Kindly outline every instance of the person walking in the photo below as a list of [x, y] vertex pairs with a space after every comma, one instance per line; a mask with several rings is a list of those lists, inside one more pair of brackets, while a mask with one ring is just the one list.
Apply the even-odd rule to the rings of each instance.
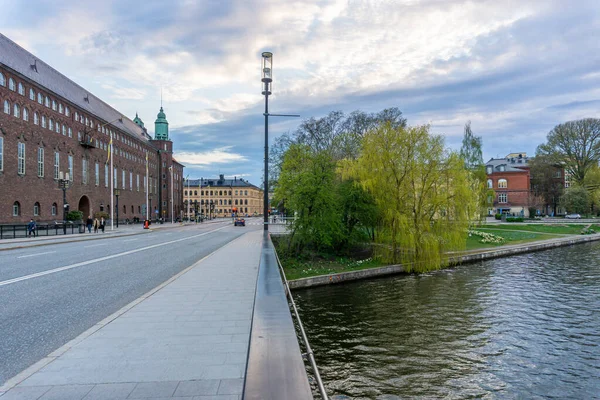
[[86, 225], [88, 230], [88, 233], [91, 233], [92, 225], [93, 225], [93, 221], [91, 217], [91, 215], [89, 215], [86, 221]]
[[94, 233], [98, 233], [100, 223], [98, 219], [96, 217], [93, 222]]
[[28, 230], [28, 236], [31, 237], [33, 233], [33, 237], [36, 237], [36, 224], [34, 220], [32, 219], [31, 219], [27, 226]]
[[101, 216], [100, 223], [100, 227], [102, 231], [103, 234], [105, 230], [105, 225], [106, 223], [105, 219], [102, 217]]

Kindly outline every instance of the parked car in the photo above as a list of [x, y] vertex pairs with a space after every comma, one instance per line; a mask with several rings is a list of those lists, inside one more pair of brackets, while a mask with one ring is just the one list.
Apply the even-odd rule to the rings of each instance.
[[581, 215], [579, 214], [575, 214], [575, 213], [573, 214], [569, 214], [565, 215], [565, 218], [568, 219], [581, 219]]
[[236, 218], [234, 221], [234, 226], [245, 226], [245, 219], [241, 218]]

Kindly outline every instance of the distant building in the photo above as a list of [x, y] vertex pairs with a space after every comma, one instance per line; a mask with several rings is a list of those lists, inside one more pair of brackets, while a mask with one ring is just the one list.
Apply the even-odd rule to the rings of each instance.
[[[114, 188], [119, 190], [119, 219], [145, 218], [147, 189], [150, 197], [152, 215], [169, 220], [171, 216], [171, 170], [173, 174], [173, 214], [179, 217], [183, 202], [182, 189], [183, 166], [173, 158], [173, 144], [168, 135], [168, 124], [162, 106], [155, 122], [155, 138], [150, 137], [139, 116], [131, 120], [0, 33], [0, 172], [0, 224], [21, 224], [32, 218], [38, 221], [63, 220], [63, 197], [58, 185], [59, 175], [69, 173], [70, 187], [65, 193], [71, 210], [80, 210], [86, 217], [100, 211], [110, 213], [111, 198], [108, 153], [110, 138], [113, 137]], [[148, 158], [148, 186], [146, 189], [146, 154]]]
[[226, 179], [222, 173], [218, 178], [211, 178], [191, 179], [184, 182], [184, 207], [183, 212], [187, 217], [188, 203], [189, 201], [190, 218], [194, 218], [201, 215], [205, 217], [230, 217], [235, 211], [240, 215], [262, 215], [262, 207], [263, 191], [259, 188], [245, 180], [241, 178]]

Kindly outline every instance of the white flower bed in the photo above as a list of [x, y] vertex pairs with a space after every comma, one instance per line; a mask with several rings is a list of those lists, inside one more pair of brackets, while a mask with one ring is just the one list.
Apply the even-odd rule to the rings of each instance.
[[503, 237], [490, 233], [474, 230], [468, 230], [468, 232], [469, 236], [473, 235], [476, 236], [481, 237], [480, 243], [501, 244], [503, 244], [507, 241]]

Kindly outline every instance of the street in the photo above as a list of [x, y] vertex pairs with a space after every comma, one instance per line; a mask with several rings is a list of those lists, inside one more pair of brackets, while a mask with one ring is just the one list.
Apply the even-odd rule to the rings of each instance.
[[262, 224], [258, 219], [249, 219], [247, 227], [234, 227], [229, 218], [220, 223], [201, 224], [159, 229], [149, 233], [123, 237], [109, 237], [74, 243], [68, 242], [35, 247], [0, 251], [0, 344], [0, 385], [100, 321], [189, 266], [248, 231], [262, 229]]

